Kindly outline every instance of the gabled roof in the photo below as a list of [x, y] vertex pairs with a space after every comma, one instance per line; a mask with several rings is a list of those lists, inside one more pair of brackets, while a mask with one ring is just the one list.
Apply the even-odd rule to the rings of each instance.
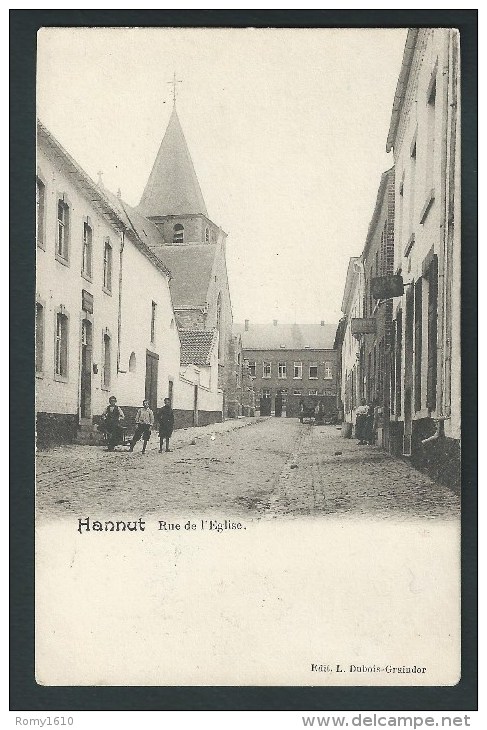
[[[63, 166], [73, 182], [89, 201], [117, 230], [122, 231], [131, 237], [134, 244], [147, 259], [167, 276], [171, 273], [164, 264], [153, 252], [149, 247], [149, 242], [140, 237], [127, 214], [126, 205], [116, 196], [103, 186], [96, 184], [43, 124], [37, 119], [37, 140], [40, 145]], [[146, 221], [146, 227], [150, 227], [155, 230], [160, 237], [156, 227], [150, 221]]]
[[341, 310], [345, 315], [349, 314], [352, 301], [351, 300], [355, 284], [362, 266], [362, 259], [359, 255], [355, 257], [350, 257], [347, 272], [343, 297], [342, 301]]
[[138, 207], [141, 213], [148, 217], [184, 214], [202, 214], [209, 217], [191, 157], [175, 107], [174, 107], [164, 136], [151, 172]]
[[246, 331], [244, 325], [236, 324], [233, 328], [234, 333], [242, 335], [242, 349], [267, 350], [333, 349], [336, 325], [326, 324], [254, 324], [250, 323]]
[[219, 248], [219, 244], [184, 244], [182, 245], [165, 245], [152, 249], [156, 255], [171, 272], [172, 276], [170, 287], [174, 308], [178, 309], [203, 307], [207, 301], [207, 296], [216, 254]]
[[399, 121], [406, 93], [410, 72], [413, 57], [419, 30], [418, 28], [409, 28], [406, 39], [401, 68], [396, 87], [391, 117], [386, 146], [386, 152], [389, 153], [395, 144]]
[[192, 364], [199, 365], [209, 365], [211, 353], [216, 339], [216, 330], [179, 330], [181, 345], [181, 352], [180, 361], [182, 365]]
[[395, 167], [391, 167], [390, 169], [382, 173], [373, 214], [370, 222], [364, 247], [362, 254], [362, 257], [365, 261], [372, 239], [375, 234], [378, 221], [384, 200], [388, 190], [388, 182], [394, 182]]

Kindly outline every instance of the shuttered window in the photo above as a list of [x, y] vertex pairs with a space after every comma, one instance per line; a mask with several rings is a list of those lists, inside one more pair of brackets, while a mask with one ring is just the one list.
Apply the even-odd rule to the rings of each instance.
[[436, 407], [437, 367], [437, 327], [438, 305], [438, 257], [434, 255], [427, 272], [427, 276], [429, 285], [428, 308], [428, 357], [427, 380], [427, 407], [430, 411], [434, 411]]
[[421, 410], [422, 400], [422, 284], [423, 282], [420, 277], [415, 284], [414, 321], [414, 341], [415, 345], [414, 356], [414, 404], [416, 413]]

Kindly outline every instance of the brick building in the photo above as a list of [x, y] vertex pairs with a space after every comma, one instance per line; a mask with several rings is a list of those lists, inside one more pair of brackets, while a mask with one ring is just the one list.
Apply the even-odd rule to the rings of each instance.
[[280, 395], [287, 415], [296, 415], [295, 405], [304, 396], [321, 396], [331, 407], [336, 408], [336, 353], [333, 348], [336, 325], [320, 324], [279, 324], [276, 320], [271, 324], [251, 324], [247, 319], [244, 325], [234, 325], [234, 332], [241, 336], [244, 361], [253, 385], [257, 406], [262, 398], [270, 399], [272, 411], [274, 410], [276, 397]]
[[369, 404], [374, 404], [378, 409], [378, 443], [385, 448], [389, 448], [390, 386], [391, 350], [393, 346], [392, 327], [392, 313], [393, 303], [392, 299], [378, 301], [372, 297], [371, 284], [373, 278], [393, 274], [394, 264], [394, 167], [382, 174], [377, 196], [376, 203], [361, 258], [364, 274], [364, 303], [363, 310], [364, 318], [372, 321], [374, 332], [367, 332], [360, 336], [360, 361], [363, 395]]

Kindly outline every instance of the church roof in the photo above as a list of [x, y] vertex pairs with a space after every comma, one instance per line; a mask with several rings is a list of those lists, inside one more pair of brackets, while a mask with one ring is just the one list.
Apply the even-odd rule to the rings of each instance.
[[147, 217], [158, 216], [194, 214], [202, 214], [209, 217], [191, 157], [175, 107], [174, 107], [163, 139], [139, 205], [139, 211]]
[[215, 258], [219, 244], [185, 244], [183, 245], [163, 245], [153, 251], [171, 272], [172, 276], [170, 287], [174, 309], [201, 307], [207, 302], [207, 296]]
[[181, 345], [181, 364], [210, 365], [210, 357], [216, 334], [215, 330], [179, 330]]
[[239, 324], [234, 325], [234, 333], [242, 335], [242, 349], [268, 350], [333, 349], [336, 328], [336, 324], [255, 324], [249, 323], [248, 330], [244, 330], [246, 326]]

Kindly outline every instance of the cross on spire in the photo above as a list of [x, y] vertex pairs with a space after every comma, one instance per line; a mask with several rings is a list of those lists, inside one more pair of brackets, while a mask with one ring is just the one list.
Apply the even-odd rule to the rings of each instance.
[[177, 80], [176, 77], [176, 73], [174, 72], [172, 81], [167, 82], [167, 84], [172, 85], [173, 89], [172, 91], [173, 97], [173, 103], [175, 106], [176, 102], [176, 93], [177, 85], [178, 83], [182, 83], [182, 80]]

